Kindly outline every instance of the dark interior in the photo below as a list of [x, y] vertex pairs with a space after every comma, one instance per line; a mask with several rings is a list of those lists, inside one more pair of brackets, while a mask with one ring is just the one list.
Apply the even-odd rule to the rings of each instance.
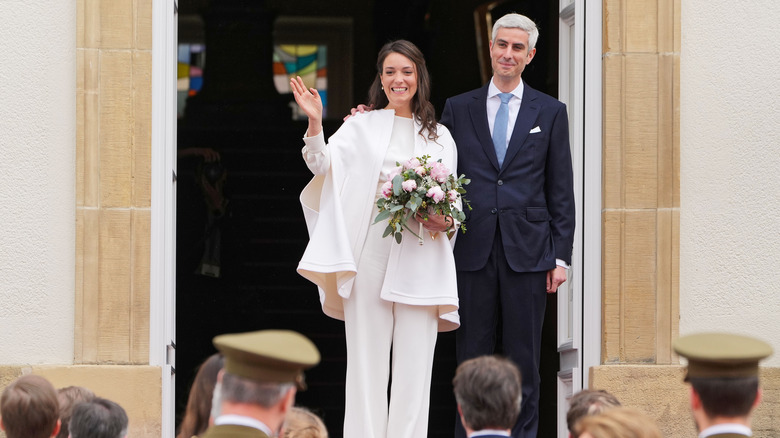
[[[294, 271], [308, 239], [298, 196], [311, 177], [300, 156], [305, 121], [292, 121], [289, 104], [292, 95], [280, 95], [273, 86], [271, 61], [275, 22], [281, 17], [315, 17], [324, 23], [332, 19], [351, 18], [351, 63], [344, 64], [352, 79], [341, 93], [351, 107], [365, 100], [366, 92], [375, 75], [376, 52], [386, 41], [402, 38], [412, 41], [424, 52], [432, 78], [432, 100], [439, 114], [447, 98], [483, 85], [475, 33], [474, 12], [486, 2], [463, 0], [402, 0], [381, 3], [371, 0], [178, 0], [180, 20], [195, 18], [202, 26], [194, 29], [180, 23], [181, 36], [203, 40], [207, 51], [201, 92], [186, 101], [186, 109], [178, 124], [178, 145], [176, 339], [176, 401], [177, 423], [186, 403], [188, 390], [198, 365], [215, 350], [210, 341], [217, 334], [273, 328], [293, 329], [311, 337], [323, 355], [322, 363], [307, 373], [308, 391], [298, 393], [297, 402], [322, 416], [332, 437], [342, 437], [345, 355], [343, 323], [322, 314], [316, 288]], [[557, 96], [558, 1], [505, 1], [491, 11], [494, 18], [515, 10], [534, 19], [541, 28], [536, 57], [522, 75], [533, 88]], [[455, 419], [455, 404], [450, 385], [455, 370], [454, 333], [440, 333], [437, 346], [431, 395], [429, 437], [452, 437]], [[555, 295], [549, 297], [543, 344], [540, 437], [556, 436], [556, 374], [559, 366], [556, 345]], [[338, 129], [346, 110], [336, 108], [324, 125], [326, 137]], [[193, 148], [209, 148], [221, 154], [220, 165], [205, 164]], [[213, 192], [204, 189], [204, 181], [221, 181], [222, 188]], [[201, 267], [204, 260], [219, 267], [219, 277]], [[214, 206], [225, 200], [224, 208], [214, 214]]]

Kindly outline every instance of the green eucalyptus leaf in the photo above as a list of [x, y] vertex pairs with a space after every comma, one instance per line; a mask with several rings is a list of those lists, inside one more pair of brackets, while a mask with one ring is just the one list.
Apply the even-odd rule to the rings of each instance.
[[384, 210], [379, 213], [376, 217], [373, 223], [375, 224], [384, 220], [388, 219], [391, 215], [391, 211], [387, 210]]

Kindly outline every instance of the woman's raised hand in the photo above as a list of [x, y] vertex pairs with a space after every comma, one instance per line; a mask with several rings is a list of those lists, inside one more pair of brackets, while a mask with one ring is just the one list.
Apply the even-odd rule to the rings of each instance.
[[322, 116], [323, 108], [322, 99], [315, 88], [307, 89], [300, 75], [290, 79], [290, 85], [296, 102], [309, 119], [309, 128], [307, 132], [308, 136], [313, 136], [318, 134], [322, 129]]

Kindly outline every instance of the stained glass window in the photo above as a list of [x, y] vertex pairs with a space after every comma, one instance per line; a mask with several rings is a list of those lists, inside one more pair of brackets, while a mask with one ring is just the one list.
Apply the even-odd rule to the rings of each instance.
[[[274, 46], [273, 62], [274, 80], [277, 91], [282, 94], [291, 93], [289, 82], [291, 77], [300, 75], [307, 87], [317, 89], [323, 101], [323, 117], [327, 117], [328, 99], [327, 62], [327, 45], [309, 45], [283, 44]], [[293, 118], [297, 120], [306, 119], [306, 117], [293, 102]]]
[[178, 46], [177, 89], [177, 114], [178, 118], [183, 118], [187, 97], [196, 95], [202, 89], [203, 83], [203, 70], [205, 66], [205, 44], [180, 43]]

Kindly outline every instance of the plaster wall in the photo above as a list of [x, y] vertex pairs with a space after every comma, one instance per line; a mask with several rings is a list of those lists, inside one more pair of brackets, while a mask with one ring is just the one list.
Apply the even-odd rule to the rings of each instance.
[[76, 64], [75, 47], [76, 23], [76, 0], [49, 2], [17, 0], [0, 4], [0, 106], [0, 293], [0, 350], [4, 364], [72, 363], [74, 337], [75, 155], [76, 128], [75, 113]]
[[703, 331], [730, 331], [758, 336], [773, 344], [776, 354], [762, 365], [780, 367], [780, 295], [776, 290], [780, 281], [780, 271], [776, 268], [780, 255], [780, 102], [780, 46], [774, 43], [780, 6], [776, 0], [759, 0], [734, 6], [734, 2], [726, 0], [687, 0], [682, 2], [681, 27], [681, 138], [680, 297], [680, 335]]

